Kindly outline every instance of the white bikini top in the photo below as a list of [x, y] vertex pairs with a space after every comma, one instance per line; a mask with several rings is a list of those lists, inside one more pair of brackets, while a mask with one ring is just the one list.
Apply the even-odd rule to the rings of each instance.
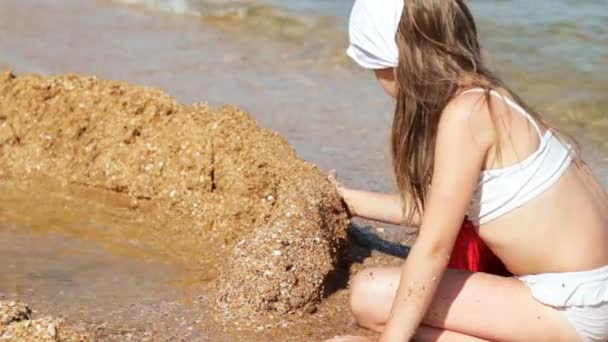
[[[505, 101], [508, 105], [528, 119], [532, 124], [539, 136], [540, 142], [537, 150], [521, 162], [505, 168], [484, 170], [481, 174], [468, 214], [469, 219], [477, 225], [489, 222], [521, 206], [546, 190], [552, 185], [563, 175], [572, 161], [572, 155], [571, 146], [565, 145], [548, 129], [543, 135], [537, 122], [532, 118], [528, 112], [512, 100], [491, 89], [490, 94]], [[479, 87], [463, 92], [462, 94], [475, 91], [485, 91]]]

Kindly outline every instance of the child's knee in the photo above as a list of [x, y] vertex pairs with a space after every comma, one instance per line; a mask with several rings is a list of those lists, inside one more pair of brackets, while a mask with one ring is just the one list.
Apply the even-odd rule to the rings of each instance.
[[367, 271], [362, 271], [354, 275], [350, 282], [349, 289], [350, 295], [349, 302], [350, 308], [354, 316], [358, 319], [358, 316], [366, 311], [365, 306], [365, 300], [367, 296], [365, 292], [369, 287], [365, 285], [370, 281], [362, 274]]
[[374, 279], [374, 269], [367, 269], [358, 273], [351, 279], [349, 288], [350, 292], [350, 298], [349, 302], [351, 311], [353, 315], [359, 324], [370, 329], [377, 330], [379, 323], [376, 318], [377, 314], [375, 312], [378, 308], [374, 308], [374, 302], [378, 295], [378, 294], [374, 292], [377, 287], [373, 285]]

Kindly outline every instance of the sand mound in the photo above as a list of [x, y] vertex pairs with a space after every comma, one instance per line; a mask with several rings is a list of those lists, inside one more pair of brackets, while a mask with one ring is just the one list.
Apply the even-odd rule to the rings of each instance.
[[[249, 115], [233, 107], [213, 109], [205, 105], [183, 106], [160, 91], [86, 77], [71, 76], [45, 77], [34, 75], [15, 76], [7, 72], [0, 75], [0, 178], [50, 177], [70, 184], [78, 184], [129, 195], [132, 209], [155, 207], [155, 218], [164, 224], [167, 236], [218, 241], [232, 252], [225, 256], [226, 264], [217, 282], [217, 301], [225, 317], [247, 322], [279, 314], [311, 312], [321, 300], [325, 287], [341, 261], [346, 242], [347, 217], [338, 196], [319, 170], [299, 159], [286, 141], [273, 132], [260, 128]], [[192, 224], [180, 225], [185, 219]]]
[[14, 302], [0, 301], [0, 341], [20, 341], [43, 342], [79, 342], [90, 341], [89, 337], [73, 331], [64, 325], [64, 323], [60, 320], [48, 317], [34, 320], [32, 318], [32, 312], [30, 308], [23, 304]]

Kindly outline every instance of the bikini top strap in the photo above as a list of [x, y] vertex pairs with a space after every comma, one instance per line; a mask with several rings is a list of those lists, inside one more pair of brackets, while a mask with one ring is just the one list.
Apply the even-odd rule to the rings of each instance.
[[[492, 89], [491, 88], [490, 94], [495, 97], [502, 100], [513, 109], [518, 112], [530, 121], [534, 127], [540, 139], [542, 139], [542, 133], [540, 127], [534, 118], [522, 107], [514, 101], [507, 97]], [[485, 89], [481, 88], [473, 88], [460, 93], [461, 94], [458, 96], [473, 92], [485, 92]]]

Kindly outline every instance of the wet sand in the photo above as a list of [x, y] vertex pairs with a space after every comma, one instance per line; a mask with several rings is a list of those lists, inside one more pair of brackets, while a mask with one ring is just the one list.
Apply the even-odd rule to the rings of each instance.
[[90, 337], [86, 334], [75, 332], [61, 320], [47, 317], [43, 318], [33, 319], [32, 314], [32, 310], [24, 304], [10, 301], [4, 301], [0, 300], [0, 340], [7, 341], [43, 341], [54, 342], [58, 341], [73, 342], [81, 342], [90, 341]]
[[[208, 34], [202, 29], [200, 22], [178, 21], [167, 23], [164, 16], [150, 17], [132, 9], [117, 8], [102, 2], [94, 4], [72, 1], [68, 1], [63, 4], [71, 6], [75, 12], [99, 11], [95, 14], [118, 24], [116, 28], [104, 26], [104, 20], [94, 21], [86, 21], [73, 16], [66, 16], [66, 21], [78, 21], [74, 24], [81, 30], [86, 27], [95, 32], [100, 24], [109, 39], [103, 43], [99, 39], [92, 45], [86, 46], [94, 42], [87, 40], [87, 34], [62, 38], [44, 29], [46, 23], [53, 25], [46, 14], [50, 12], [62, 16], [59, 6], [48, 4], [41, 5], [28, 2], [15, 3], [11, 10], [12, 16], [2, 23], [10, 26], [9, 19], [15, 26], [21, 20], [40, 20], [41, 26], [29, 26], [34, 32], [28, 32], [28, 28], [20, 32], [21, 39], [32, 39], [32, 45], [25, 46], [14, 40], [15, 36], [8, 34], [8, 30], [3, 31], [2, 42], [9, 45], [14, 41], [16, 45], [6, 51], [13, 51], [2, 58], [2, 64], [10, 64], [18, 70], [51, 72], [66, 69], [76, 72], [96, 71], [95, 73], [102, 76], [114, 73], [119, 78], [129, 80], [144, 79], [148, 85], [158, 85], [168, 81], [174, 85], [179, 85], [177, 93], [183, 98], [202, 99], [217, 103], [231, 100], [219, 100], [221, 93], [248, 99], [248, 103], [261, 107], [270, 106], [266, 112], [272, 115], [257, 117], [260, 122], [268, 121], [290, 129], [287, 135], [301, 142], [298, 152], [318, 155], [319, 148], [323, 151], [328, 165], [334, 162], [333, 157], [342, 158], [332, 152], [334, 147], [326, 145], [321, 135], [335, 137], [335, 131], [328, 128], [314, 139], [300, 135], [307, 132], [313, 133], [317, 124], [310, 121], [320, 119], [324, 122], [333, 122], [333, 118], [324, 116], [328, 111], [309, 109], [303, 111], [302, 115], [285, 115], [284, 106], [278, 99], [289, 99], [277, 93], [278, 89], [274, 85], [278, 78], [287, 83], [302, 87], [302, 98], [295, 97], [291, 98], [298, 103], [312, 103], [311, 96], [316, 96], [323, 89], [315, 89], [313, 85], [299, 75], [298, 70], [291, 70], [284, 73], [268, 73], [269, 77], [253, 81], [239, 82], [239, 78], [255, 80], [251, 73], [257, 74], [262, 71], [254, 69], [262, 64], [256, 60], [249, 71], [246, 67], [252, 60], [244, 60], [242, 55], [230, 58], [231, 43], [226, 41], [220, 32]], [[353, 328], [350, 316], [345, 311], [346, 293], [342, 290], [331, 297], [305, 325], [305, 320], [299, 320], [301, 324], [277, 335], [276, 340], [315, 340]], [[221, 80], [216, 77], [223, 71], [205, 65], [198, 53], [203, 45], [193, 45], [182, 38], [184, 28], [187, 33], [189, 27], [202, 43], [204, 39], [211, 45], [225, 44], [226, 49], [209, 51], [217, 56], [206, 55], [206, 58], [214, 58], [225, 67], [243, 67], [243, 73], [234, 74], [228, 79]], [[149, 62], [152, 69], [154, 63], [172, 63], [176, 58], [198, 62], [181, 71], [187, 74], [207, 74], [207, 77], [178, 79], [175, 74], [152, 72], [144, 66]], [[75, 321], [85, 317], [100, 324], [102, 319], [86, 313], [88, 305], [74, 298], [70, 303], [84, 311], [84, 315], [76, 315], [65, 312], [65, 306], [48, 297], [44, 301], [48, 305], [41, 305], [49, 309], [49, 314], [66, 315]], [[131, 55], [125, 54], [120, 45], [113, 41], [113, 37], [120, 36], [120, 31], [125, 30], [121, 25], [131, 26], [134, 32], [148, 30], [142, 37], [129, 37], [124, 44], [142, 48], [141, 55], [135, 53]], [[47, 49], [58, 52], [52, 45], [61, 41], [71, 46], [81, 44], [74, 52], [74, 62], [67, 64], [60, 54], [53, 56], [53, 52], [39, 59], [33, 58], [37, 51]], [[140, 327], [148, 325], [155, 321], [154, 314], [141, 315], [140, 323], [126, 329], [140, 332]], [[164, 36], [165, 43], [182, 44], [184, 48], [190, 46], [190, 52], [179, 47], [158, 49], [158, 38]], [[202, 329], [206, 332], [200, 336], [201, 341], [208, 338], [221, 339], [222, 335], [210, 329]], [[72, 237], [87, 240], [91, 238], [71, 229]], [[168, 329], [167, 335], [177, 338], [183, 334], [176, 329]], [[109, 325], [123, 325], [119, 315], [110, 321]], [[16, 296], [27, 301], [30, 296], [26, 293], [17, 290]], [[244, 332], [241, 338], [248, 340], [260, 339]], [[268, 338], [278, 333], [261, 331], [257, 333]], [[109, 60], [114, 60], [119, 68], [106, 68]], [[151, 236], [136, 233], [134, 235], [146, 242]], [[191, 256], [192, 246], [188, 246], [182, 256]], [[115, 241], [119, 240], [123, 235], [114, 233], [110, 234]], [[206, 298], [205, 306], [213, 305], [213, 298]], [[226, 340], [233, 340], [237, 330], [233, 330], [230, 335]], [[179, 249], [183, 246], [175, 243], [175, 239], [171, 239], [175, 249]], [[339, 133], [349, 135], [353, 133], [352, 128]], [[121, 199], [122, 203], [131, 204], [131, 199]], [[149, 50], [151, 48], [165, 55], [164, 57]], [[157, 236], [150, 238], [155, 242], [162, 240]], [[160, 58], [167, 62], [157, 60], [145, 62], [149, 59]], [[106, 239], [104, 245], [116, 245]], [[113, 306], [112, 311], [121, 311], [120, 307]], [[312, 111], [316, 112], [313, 117], [306, 117]], [[121, 283], [125, 288], [129, 288], [129, 283]], [[133, 334], [135, 340], [143, 335]], [[265, 65], [266, 70], [271, 70], [271, 65]], [[142, 43], [142, 38], [148, 39], [148, 43]], [[43, 298], [37, 297], [35, 301], [40, 302]], [[349, 159], [349, 163], [354, 163], [355, 159]], [[217, 248], [211, 248], [213, 252], [218, 252]], [[312, 263], [306, 267], [320, 265]], [[239, 55], [244, 52], [238, 47]], [[28, 52], [27, 50], [35, 45], [37, 46]], [[2, 6], [11, 6], [10, 2]], [[255, 96], [243, 96], [248, 93]], [[150, 307], [144, 311], [149, 313]], [[108, 32], [114, 29], [116, 33]], [[296, 103], [293, 108], [299, 108]], [[291, 129], [299, 126], [298, 130]], [[71, 276], [66, 272], [65, 277]], [[337, 107], [333, 112], [341, 109]], [[202, 251], [209, 251], [203, 247]], [[212, 269], [218, 267], [213, 264]], [[193, 302], [189, 297], [187, 301]], [[310, 273], [315, 274], [316, 270]]]
[[[9, 180], [40, 178], [125, 195], [130, 210], [146, 212], [162, 229], [156, 233], [180, 243], [201, 242], [222, 247], [213, 260], [219, 269], [216, 300], [224, 320], [250, 326], [264, 324], [268, 327], [287, 326], [291, 316], [315, 312], [346, 263], [347, 244], [346, 231], [348, 221], [346, 212], [334, 188], [318, 169], [300, 160], [288, 144], [275, 133], [259, 127], [249, 115], [232, 106], [214, 109], [204, 105], [181, 106], [172, 98], [155, 89], [136, 87], [123, 83], [76, 76], [42, 77], [35, 75], [15, 76], [7, 71], [0, 78], [0, 143], [0, 177]], [[189, 258], [201, 258], [194, 252]], [[176, 248], [164, 243], [168, 250]]]
[[172, 244], [181, 254], [170, 253], [156, 242], [160, 237], [151, 229], [154, 221], [135, 214], [124, 206], [119, 205], [121, 199], [117, 195], [100, 193], [77, 187], [67, 187], [48, 181], [0, 182], [0, 263], [0, 298], [27, 302], [35, 311], [35, 317], [50, 315], [65, 319], [68, 324], [86, 332], [95, 340], [116, 341], [168, 340], [178, 337], [184, 340], [203, 341], [212, 336], [222, 336], [211, 327], [200, 324], [211, 320], [207, 306], [206, 284], [214, 272], [212, 265], [199, 262], [187, 263], [180, 260], [188, 254], [192, 257], [194, 246]]
[[[176, 241], [168, 241], [164, 246], [160, 241], [167, 236], [157, 222], [145, 213], [131, 211], [121, 195], [43, 181], [9, 182], [1, 181], [0, 221], [0, 299], [26, 302], [36, 309], [35, 317], [51, 315], [64, 319], [69, 326], [88, 333], [94, 340], [111, 341], [162, 341], [167, 340], [190, 341], [319, 341], [328, 336], [341, 333], [367, 333], [357, 328], [347, 310], [347, 291], [342, 289], [329, 296], [313, 315], [305, 315], [296, 318], [296, 323], [272, 329], [259, 325], [251, 329], [223, 325], [211, 316], [214, 311], [213, 282], [216, 276], [215, 267], [221, 263], [207, 255], [214, 251], [228, 253], [219, 246], [203, 242], [178, 245]], [[358, 247], [357, 241], [364, 243], [371, 241], [371, 232], [355, 236], [353, 255], [358, 258], [351, 271], [372, 265], [399, 262], [397, 258], [386, 256], [376, 248], [401, 256], [406, 251], [395, 245], [387, 247], [378, 242], [373, 246]]]
[[[165, 89], [183, 103], [209, 101], [212, 105], [235, 104], [251, 112], [262, 126], [272, 128], [287, 138], [302, 158], [315, 163], [325, 170], [336, 167], [349, 185], [381, 190], [392, 190], [386, 143], [392, 104], [374, 83], [371, 75], [337, 64], [318, 63], [297, 46], [299, 42], [276, 42], [269, 38], [247, 35], [220, 25], [208, 26], [199, 19], [118, 6], [110, 2], [65, 0], [50, 2], [6, 0], [0, 6], [0, 64], [21, 72], [92, 74]], [[103, 340], [199, 340], [203, 341], [264, 340], [316, 341], [340, 332], [358, 332], [346, 309], [346, 291], [339, 291], [328, 298], [315, 314], [284, 330], [250, 332], [222, 331], [219, 325], [210, 324], [211, 290], [205, 287], [218, 273], [212, 258], [201, 264], [190, 264], [195, 249], [202, 259], [217, 246], [180, 245], [174, 240], [162, 242], [161, 235], [141, 233], [155, 221], [151, 217], [132, 215], [130, 198], [108, 196], [99, 191], [63, 190], [36, 185], [32, 189], [11, 183], [8, 187], [20, 192], [20, 200], [6, 201], [0, 208], [3, 218], [2, 235], [8, 245], [23, 246], [19, 251], [6, 249], [30, 261], [12, 269], [8, 262], [0, 272], [13, 275], [14, 283], [0, 281], [0, 292], [9, 297], [30, 303], [42, 313], [66, 318], [74, 324], [81, 322]], [[595, 119], [587, 120], [585, 114], [569, 126], [583, 142], [596, 172], [608, 185], [608, 161], [601, 147], [606, 133], [601, 107]], [[63, 245], [77, 254], [89, 254], [90, 262], [101, 274], [95, 281], [97, 288], [89, 286], [87, 273], [70, 266], [71, 258], [61, 258], [63, 251], [51, 247]], [[31, 210], [30, 199], [38, 196], [38, 208], [52, 200], [63, 204], [38, 214], [37, 229], [28, 231], [31, 224], [24, 219]], [[81, 203], [81, 209], [67, 221], [56, 220], [50, 213], [68, 213]], [[55, 296], [56, 289], [71, 285], [77, 295], [64, 298]], [[39, 254], [23, 252], [31, 242], [48, 246]], [[365, 263], [395, 262], [374, 251], [374, 257], [365, 259]], [[120, 295], [111, 300], [115, 288], [122, 289]], [[32, 269], [38, 282], [26, 277]], [[56, 269], [46, 260], [58, 260]], [[132, 311], [122, 303], [134, 305]], [[362, 260], [369, 251], [359, 254]], [[90, 217], [83, 225], [82, 217]]]

